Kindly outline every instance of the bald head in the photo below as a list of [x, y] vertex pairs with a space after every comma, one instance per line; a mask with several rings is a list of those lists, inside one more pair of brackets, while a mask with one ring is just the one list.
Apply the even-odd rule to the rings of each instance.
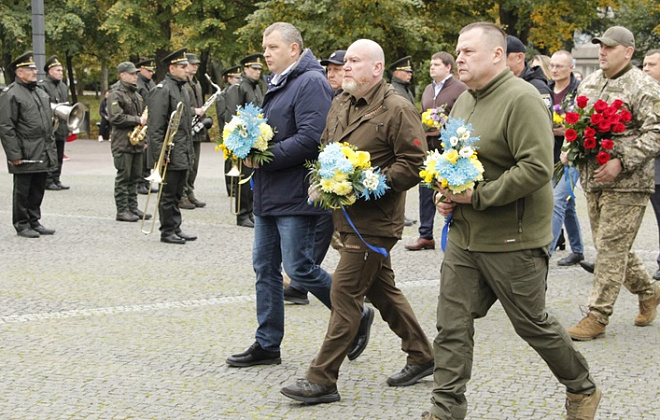
[[380, 45], [371, 40], [365, 39], [361, 39], [354, 42], [348, 49], [345, 55], [344, 74], [344, 78], [342, 84], [343, 89], [357, 97], [361, 97], [365, 94], [383, 78], [384, 62], [384, 52]]

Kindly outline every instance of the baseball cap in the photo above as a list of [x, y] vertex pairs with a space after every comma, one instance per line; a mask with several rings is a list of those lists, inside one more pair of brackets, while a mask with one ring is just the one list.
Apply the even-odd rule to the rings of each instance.
[[624, 27], [620, 26], [614, 26], [609, 28], [608, 28], [602, 36], [593, 38], [591, 42], [594, 44], [602, 44], [611, 47], [619, 45], [622, 45], [626, 47], [635, 47], [635, 41], [634, 36], [631, 31]]

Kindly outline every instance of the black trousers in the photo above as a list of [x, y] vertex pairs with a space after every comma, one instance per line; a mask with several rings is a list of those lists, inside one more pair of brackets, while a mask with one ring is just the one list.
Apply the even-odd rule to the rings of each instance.
[[165, 176], [161, 197], [158, 208], [159, 212], [161, 237], [166, 237], [181, 231], [180, 226], [182, 222], [181, 213], [179, 206], [179, 202], [182, 197], [183, 191], [187, 177], [187, 170], [176, 170], [168, 169]]
[[40, 226], [41, 213], [40, 207], [43, 200], [48, 172], [39, 172], [41, 173], [14, 174], [13, 197], [13, 215], [12, 213], [13, 224], [17, 232], [19, 232], [27, 228]]
[[59, 183], [62, 170], [64, 152], [66, 141], [57, 139], [55, 143], [56, 144], [57, 152], [58, 165], [56, 169], [49, 173], [47, 179], [47, 184], [54, 183]]

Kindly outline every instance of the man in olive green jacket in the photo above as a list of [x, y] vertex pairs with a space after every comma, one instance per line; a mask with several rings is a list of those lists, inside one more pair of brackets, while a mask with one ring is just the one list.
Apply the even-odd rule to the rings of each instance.
[[466, 387], [471, 376], [474, 345], [474, 320], [485, 316], [492, 305], [499, 300], [516, 331], [543, 359], [567, 392], [567, 419], [593, 419], [601, 394], [590, 375], [586, 359], [574, 348], [570, 338], [560, 323], [545, 310], [545, 294], [553, 204], [551, 183], [554, 140], [549, 112], [537, 90], [506, 68], [505, 33], [495, 24], [478, 22], [461, 29], [456, 49], [459, 77], [470, 89], [458, 98], [450, 114], [450, 118], [459, 118], [472, 125], [471, 135], [477, 137], [478, 156], [484, 168], [483, 181], [460, 195], [441, 188], [444, 199], [436, 198], [436, 206], [443, 216], [454, 215], [441, 268], [441, 283], [436, 322], [438, 333], [434, 341], [435, 359], [433, 406], [426, 419], [464, 419], [467, 412]]

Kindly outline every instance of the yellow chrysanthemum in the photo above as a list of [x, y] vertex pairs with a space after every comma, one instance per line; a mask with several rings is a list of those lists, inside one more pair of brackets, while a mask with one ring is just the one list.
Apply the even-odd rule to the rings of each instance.
[[329, 179], [321, 179], [320, 182], [320, 187], [322, 191], [328, 193], [333, 192], [333, 180]]
[[442, 188], [447, 188], [448, 186], [448, 181], [445, 179], [444, 179], [440, 180], [440, 181]]
[[259, 126], [260, 132], [260, 136], [264, 138], [266, 140], [264, 141], [269, 141], [273, 138], [274, 134], [272, 127], [271, 127], [266, 123], [261, 123]]
[[347, 181], [349, 175], [340, 171], [336, 169], [334, 174], [333, 179], [334, 181], [339, 182]]
[[435, 174], [434, 171], [422, 170], [419, 174], [420, 178], [422, 178], [423, 182], [427, 183], [431, 183], [433, 180]]
[[553, 112], [553, 123], [558, 124], [562, 124], [564, 121], [564, 116], [557, 113], [558, 112]]
[[352, 192], [353, 188], [351, 183], [347, 181], [344, 181], [340, 182], [333, 182], [332, 186], [333, 190], [333, 192], [337, 194], [338, 195], [344, 196]]
[[457, 150], [453, 149], [452, 150], [447, 152], [443, 153], [442, 157], [446, 160], [455, 165], [459, 157], [459, 154]]

